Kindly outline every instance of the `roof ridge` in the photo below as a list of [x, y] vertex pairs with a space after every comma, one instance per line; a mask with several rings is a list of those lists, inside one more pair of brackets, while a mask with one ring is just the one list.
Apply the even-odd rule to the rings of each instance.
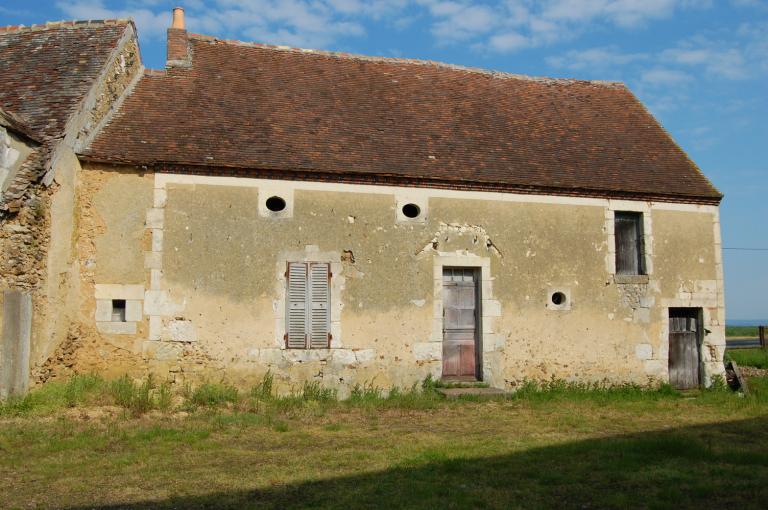
[[290, 52], [298, 54], [314, 56], [321, 56], [370, 62], [393, 63], [428, 66], [487, 75], [498, 78], [561, 84], [586, 83], [613, 88], [627, 88], [623, 82], [606, 80], [589, 80], [573, 78], [559, 78], [527, 75], [477, 67], [466, 66], [431, 60], [376, 56], [327, 50], [307, 49], [281, 45], [277, 45], [220, 38], [203, 34], [189, 33], [188, 38], [210, 43], [263, 49]]
[[50, 21], [44, 23], [28, 25], [18, 24], [20, 25], [12, 25], [0, 26], [0, 35], [7, 33], [27, 32], [34, 31], [39, 31], [56, 28], [67, 28], [74, 29], [85, 28], [95, 26], [116, 26], [121, 25], [134, 24], [133, 20], [129, 18], [116, 18], [114, 19], [80, 20], [72, 20]]

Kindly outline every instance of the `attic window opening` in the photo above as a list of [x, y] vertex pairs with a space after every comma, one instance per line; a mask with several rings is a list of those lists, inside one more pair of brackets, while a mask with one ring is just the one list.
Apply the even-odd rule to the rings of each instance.
[[554, 292], [551, 296], [551, 301], [553, 304], [558, 306], [563, 304], [566, 300], [566, 295], [562, 292]]
[[126, 300], [122, 299], [112, 299], [112, 322], [126, 322]]
[[278, 196], [272, 196], [266, 200], [266, 205], [267, 209], [273, 212], [278, 212], [283, 211], [286, 207], [286, 201], [282, 198]]
[[418, 217], [420, 215], [421, 211], [420, 207], [413, 203], [409, 203], [402, 206], [402, 212], [405, 217], [413, 219]]

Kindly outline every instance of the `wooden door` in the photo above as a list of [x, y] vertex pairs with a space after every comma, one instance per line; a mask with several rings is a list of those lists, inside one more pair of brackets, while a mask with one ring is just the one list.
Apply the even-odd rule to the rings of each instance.
[[699, 387], [700, 379], [699, 320], [699, 309], [670, 309], [669, 326], [669, 374], [670, 384], [676, 389], [691, 389]]
[[477, 341], [478, 335], [478, 271], [474, 268], [444, 268], [443, 275], [443, 377], [450, 378], [460, 378], [477, 380], [479, 372]]

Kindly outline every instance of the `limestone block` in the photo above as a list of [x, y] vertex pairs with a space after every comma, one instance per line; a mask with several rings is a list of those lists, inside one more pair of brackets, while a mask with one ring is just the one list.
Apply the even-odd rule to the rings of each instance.
[[150, 269], [162, 269], [162, 252], [158, 251], [153, 251], [151, 252], [145, 252], [145, 260], [144, 264], [145, 268]]
[[487, 334], [496, 332], [500, 325], [500, 319], [497, 317], [483, 317], [482, 323], [482, 327], [483, 331]]
[[641, 344], [637, 344], [635, 347], [635, 354], [638, 359], [643, 360], [650, 360], [653, 356], [653, 349], [651, 345], [646, 343]]
[[151, 315], [171, 316], [183, 311], [184, 306], [173, 302], [172, 301], [168, 292], [160, 290], [150, 290], [145, 293], [144, 306], [144, 314]]
[[258, 349], [258, 362], [269, 365], [277, 365], [281, 364], [284, 360], [284, 350], [276, 348], [268, 348], [264, 349]]
[[162, 251], [163, 245], [163, 229], [152, 229], [152, 252], [158, 252]]
[[331, 357], [332, 350], [326, 349], [286, 349], [282, 351], [284, 359], [289, 362], [300, 363], [326, 361]]
[[376, 351], [373, 349], [362, 349], [354, 351], [358, 363], [366, 363], [374, 360], [376, 356]]
[[483, 316], [496, 317], [501, 316], [501, 304], [498, 300], [486, 299], [482, 299], [482, 312]]
[[654, 360], [650, 359], [644, 361], [644, 367], [645, 373], [649, 376], [656, 378], [663, 378], [667, 372], [667, 368], [664, 363], [659, 360]]
[[144, 342], [144, 354], [146, 358], [164, 361], [178, 360], [183, 352], [183, 345], [179, 343], [167, 342]]
[[416, 361], [423, 361], [442, 360], [442, 343], [438, 342], [422, 342], [413, 344], [413, 350]]
[[111, 322], [112, 318], [112, 299], [97, 299], [96, 302], [95, 320], [98, 322]]
[[640, 307], [645, 308], [652, 308], [655, 304], [655, 297], [653, 296], [642, 296], [639, 301]]
[[646, 324], [650, 323], [650, 308], [634, 308], [633, 311], [633, 321], [639, 323]]
[[341, 334], [341, 321], [333, 321], [331, 324], [331, 340], [330, 347], [335, 349], [342, 347]]
[[126, 304], [125, 319], [128, 322], [137, 322], [142, 320], [142, 300], [126, 300]]
[[504, 335], [497, 333], [486, 333], [483, 337], [483, 352], [486, 353], [493, 352], [504, 348]]
[[168, 322], [163, 335], [164, 339], [177, 342], [193, 342], [197, 341], [196, 331], [192, 321], [186, 320], [172, 320]]
[[355, 354], [352, 350], [346, 349], [333, 349], [332, 352], [332, 360], [334, 364], [339, 364], [345, 366], [351, 366], [356, 364], [357, 360]]
[[694, 282], [694, 293], [715, 294], [717, 291], [717, 280], [698, 280]]
[[150, 272], [150, 288], [153, 290], [159, 290], [161, 287], [162, 270], [158, 269], [151, 269]]
[[141, 300], [144, 296], [144, 289], [143, 285], [102, 284], [95, 284], [95, 299], [105, 299], [110, 300], [114, 299], [135, 300]]
[[167, 193], [166, 189], [158, 188], [154, 190], [153, 202], [154, 208], [164, 208], [167, 202]]
[[158, 340], [161, 338], [162, 330], [162, 320], [160, 316], [150, 316], [149, 321], [149, 340]]
[[136, 334], [137, 330], [137, 322], [97, 322], [97, 328], [100, 332], [108, 334]]
[[146, 228], [157, 228], [162, 229], [164, 226], [164, 209], [160, 208], [152, 208], [148, 209], [146, 217]]
[[482, 280], [481, 285], [482, 285], [481, 290], [481, 294], [482, 298], [487, 299], [493, 299], [492, 284], [493, 282], [490, 280]]

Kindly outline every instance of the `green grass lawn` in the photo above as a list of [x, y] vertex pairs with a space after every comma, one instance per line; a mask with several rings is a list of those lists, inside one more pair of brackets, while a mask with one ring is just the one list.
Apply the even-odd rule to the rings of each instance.
[[758, 338], [758, 326], [726, 326], [726, 337], [743, 337]]
[[[286, 398], [275, 398], [264, 384], [247, 394], [219, 384], [173, 392], [156, 385], [82, 378], [47, 386], [26, 399], [10, 401], [0, 407], [0, 508], [214, 508], [403, 508], [587, 508], [765, 508], [768, 491], [768, 392], [758, 391], [746, 398], [722, 389], [680, 395], [666, 387], [646, 391], [632, 387], [601, 389], [555, 383], [541, 387], [529, 385], [509, 399], [443, 401], [429, 385], [398, 392], [386, 399], [377, 388], [360, 388], [350, 401], [337, 402], [330, 393], [314, 385]], [[751, 384], [768, 390], [767, 380]]]
[[740, 366], [748, 366], [758, 368], [768, 369], [768, 349], [756, 348], [752, 348], [748, 349], [728, 349], [728, 357]]

